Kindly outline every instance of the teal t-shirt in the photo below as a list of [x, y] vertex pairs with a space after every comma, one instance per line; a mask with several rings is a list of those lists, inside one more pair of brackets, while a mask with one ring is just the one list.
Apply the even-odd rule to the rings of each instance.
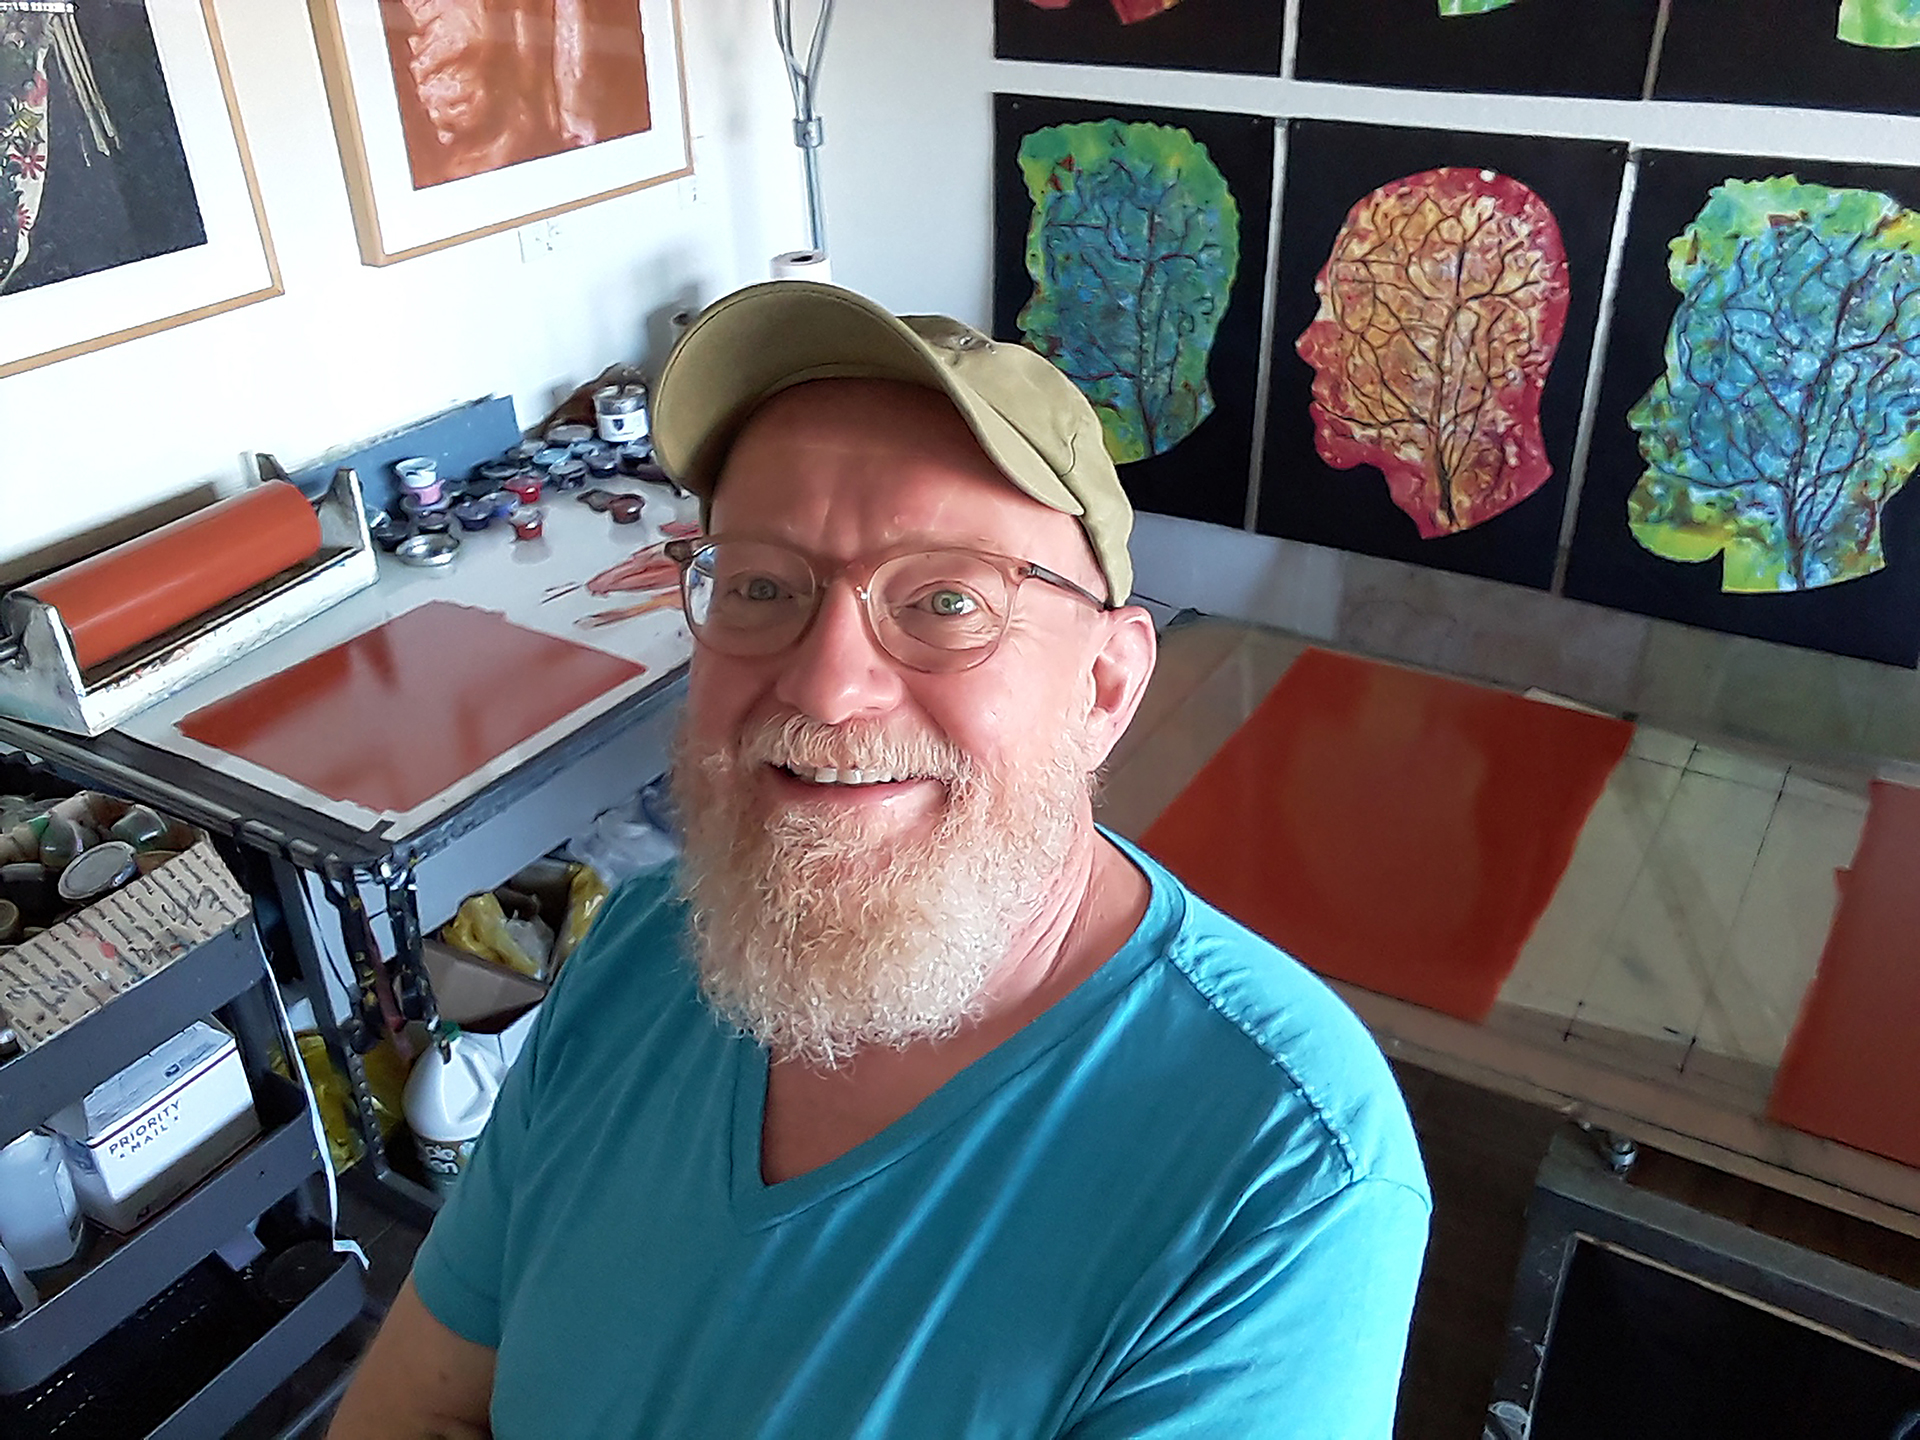
[[822, 1168], [769, 1187], [758, 1167], [767, 1054], [715, 1020], [697, 993], [671, 871], [640, 878], [618, 891], [550, 996], [462, 1181], [419, 1252], [413, 1278], [430, 1311], [459, 1335], [498, 1350], [491, 1423], [496, 1437], [1022, 1437], [1387, 1438], [1431, 1208], [1416, 1142], [1392, 1075], [1364, 1027], [1319, 980], [1126, 846], [1152, 883], [1150, 908], [1131, 940], [1089, 980], [882, 1132]]

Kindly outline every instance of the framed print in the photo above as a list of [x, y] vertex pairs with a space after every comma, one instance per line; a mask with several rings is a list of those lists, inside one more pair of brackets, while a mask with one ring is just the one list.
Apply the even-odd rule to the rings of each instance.
[[1273, 0], [1076, 0], [995, 0], [994, 49], [995, 58], [1278, 76], [1281, 62], [1286, 6]]
[[1572, 598], [1729, 633], [1910, 668], [1920, 659], [1920, 501], [1909, 482], [1920, 459], [1920, 169], [1750, 156], [1653, 151], [1642, 155], [1564, 591]]
[[1619, 143], [1297, 120], [1289, 126], [1265, 443], [1257, 527], [1262, 533], [1540, 589], [1551, 584], [1626, 153]]
[[364, 262], [383, 266], [688, 175], [692, 170], [677, 0], [308, 0]]
[[1641, 98], [1662, 0], [1377, 0], [1362, 6], [1347, 0], [1301, 0], [1294, 79], [1499, 94], [1539, 94], [1621, 99]]
[[0, 3], [0, 378], [278, 295], [283, 290], [210, 0], [56, 0], [31, 6]]
[[1109, 454], [1136, 509], [1238, 527], [1244, 524], [1250, 478], [1276, 125], [1270, 117], [1034, 96], [996, 95], [995, 104], [994, 326], [997, 338], [1026, 342], [1072, 378], [1099, 413]]
[[1876, 112], [1920, 113], [1920, 6], [1913, 0], [1672, 0], [1653, 93], [1653, 98], [1766, 104]]

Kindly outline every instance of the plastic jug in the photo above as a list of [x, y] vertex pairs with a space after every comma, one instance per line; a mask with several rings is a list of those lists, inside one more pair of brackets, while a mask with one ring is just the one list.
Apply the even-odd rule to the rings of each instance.
[[452, 1193], [491, 1111], [508, 1067], [496, 1037], [470, 1034], [448, 1024], [435, 1037], [440, 1041], [416, 1061], [404, 1091], [403, 1108], [430, 1185], [443, 1196]]
[[57, 1136], [32, 1130], [0, 1149], [0, 1242], [23, 1269], [38, 1270], [61, 1265], [75, 1256], [82, 1238], [83, 1223], [71, 1173]]

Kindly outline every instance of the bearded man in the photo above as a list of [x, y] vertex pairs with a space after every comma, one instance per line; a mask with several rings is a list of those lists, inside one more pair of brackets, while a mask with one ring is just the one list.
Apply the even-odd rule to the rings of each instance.
[[707, 507], [707, 534], [677, 547], [694, 655], [673, 788], [686, 831], [683, 861], [618, 891], [550, 996], [479, 1145], [341, 1408], [334, 1435], [650, 1436], [1387, 1437], [1430, 1206], [1411, 1126], [1385, 1063], [1359, 1023], [1318, 981], [1092, 821], [1091, 780], [1134, 713], [1154, 663], [1154, 628], [1129, 597], [1131, 514], [1089, 404], [1044, 358], [940, 317], [897, 318], [849, 291], [787, 280], [730, 295], [700, 317], [667, 362], [655, 401], [662, 459]]

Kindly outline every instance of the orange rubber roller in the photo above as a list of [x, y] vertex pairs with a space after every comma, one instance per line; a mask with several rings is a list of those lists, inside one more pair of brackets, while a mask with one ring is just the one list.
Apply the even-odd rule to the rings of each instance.
[[70, 634], [79, 666], [87, 670], [181, 624], [317, 553], [322, 542], [317, 514], [295, 486], [283, 481], [270, 481], [28, 584], [22, 589], [56, 610]]

